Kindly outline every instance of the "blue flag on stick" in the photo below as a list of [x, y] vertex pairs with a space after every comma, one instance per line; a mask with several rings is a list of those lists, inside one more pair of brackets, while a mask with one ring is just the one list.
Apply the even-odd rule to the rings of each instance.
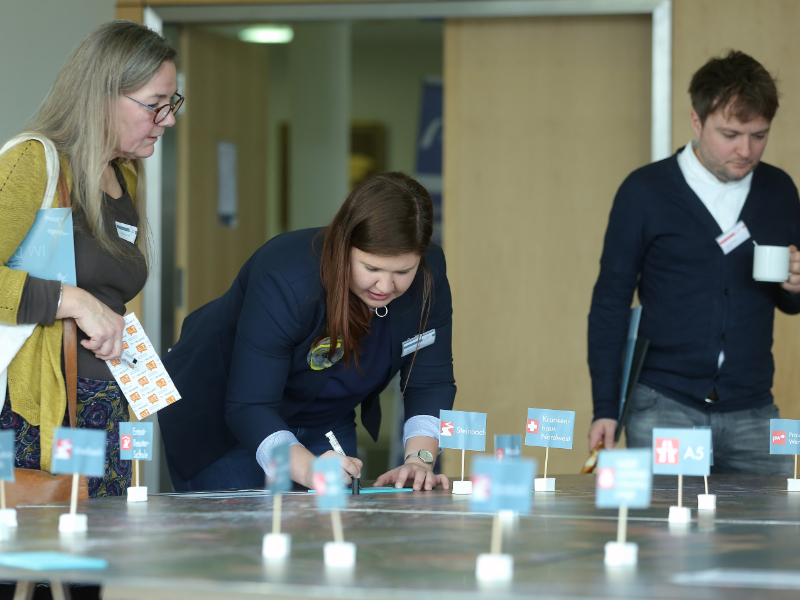
[[676, 428], [653, 428], [653, 474], [677, 475], [681, 474], [701, 476], [709, 474], [710, 466], [711, 430]]
[[532, 485], [536, 468], [536, 461], [531, 459], [521, 459], [515, 462], [499, 462], [487, 456], [477, 456], [472, 459], [471, 478], [473, 490], [470, 500], [471, 511], [496, 512], [502, 510], [510, 510], [522, 514], [527, 514], [530, 510], [532, 499]]
[[153, 459], [153, 454], [152, 450], [153, 442], [153, 423], [149, 422], [124, 422], [119, 424], [120, 444], [120, 459], [125, 460], [144, 460], [149, 461]]
[[444, 410], [440, 410], [440, 435], [439, 444], [441, 448], [460, 449], [484, 452], [486, 441], [486, 414], [482, 413]]
[[89, 476], [100, 477], [104, 476], [106, 449], [106, 432], [102, 430], [96, 430], [60, 427], [55, 429], [55, 437], [53, 443], [51, 469], [53, 473], [81, 474]]

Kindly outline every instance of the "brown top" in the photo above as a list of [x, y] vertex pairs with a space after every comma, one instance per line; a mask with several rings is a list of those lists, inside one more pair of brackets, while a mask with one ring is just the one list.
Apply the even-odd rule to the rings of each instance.
[[[88, 231], [83, 211], [75, 210], [73, 216], [77, 287], [87, 291], [118, 314], [123, 315], [125, 311], [125, 304], [134, 298], [143, 287], [147, 277], [147, 270], [143, 255], [137, 245], [135, 249], [136, 258], [122, 261], [103, 252]], [[18, 313], [18, 323], [40, 323], [51, 326], [54, 322], [60, 290], [60, 282], [44, 280], [29, 276], [24, 287]], [[131, 244], [118, 235], [117, 223], [138, 227], [138, 216], [121, 172], [115, 163], [115, 172], [124, 194], [116, 199], [104, 194], [104, 214], [106, 231], [121, 244]], [[94, 353], [84, 348], [80, 343], [88, 337], [78, 328], [78, 376], [103, 381], [112, 381], [113, 377], [105, 362], [95, 357]]]

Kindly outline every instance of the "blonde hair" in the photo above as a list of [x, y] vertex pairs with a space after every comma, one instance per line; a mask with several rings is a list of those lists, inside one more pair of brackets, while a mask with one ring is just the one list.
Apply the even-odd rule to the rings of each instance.
[[[81, 210], [85, 216], [88, 229], [103, 251], [122, 259], [135, 257], [130, 246], [118, 243], [106, 232], [105, 223], [102, 182], [103, 171], [117, 146], [117, 100], [120, 95], [134, 92], [144, 86], [164, 63], [174, 61], [177, 53], [162, 36], [142, 25], [131, 21], [119, 20], [105, 23], [93, 31], [76, 46], [59, 73], [53, 86], [34, 116], [26, 132], [44, 135], [53, 141], [59, 153], [69, 157], [73, 183], [72, 194], [73, 207]], [[119, 159], [119, 163], [133, 167], [138, 179], [134, 201], [139, 218], [139, 245], [145, 259], [149, 259], [151, 237], [147, 226], [145, 173], [140, 159], [131, 160]]]

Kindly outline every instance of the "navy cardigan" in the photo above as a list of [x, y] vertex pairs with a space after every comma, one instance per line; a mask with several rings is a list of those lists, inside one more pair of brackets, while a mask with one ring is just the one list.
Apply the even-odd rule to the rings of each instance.
[[[313, 341], [325, 332], [326, 298], [321, 284], [318, 229], [306, 229], [277, 236], [259, 249], [245, 264], [227, 293], [190, 314], [184, 321], [180, 339], [163, 361], [183, 399], [157, 413], [168, 458], [181, 477], [188, 479], [241, 443], [254, 454], [262, 441], [275, 432], [288, 429], [285, 419], [302, 411], [318, 396], [329, 378], [329, 370], [312, 371], [306, 358]], [[426, 330], [436, 329], [435, 343], [418, 351], [404, 399], [406, 419], [419, 415], [438, 416], [441, 409], [452, 409], [456, 391], [452, 361], [452, 317], [451, 298], [442, 249], [433, 244], [424, 257], [434, 281], [433, 304]], [[402, 342], [419, 334], [422, 303], [421, 268], [409, 289], [389, 304], [392, 362], [389, 378], [362, 402], [362, 423], [373, 438], [377, 438], [381, 416], [378, 396], [398, 370], [404, 385], [414, 353], [401, 358]]]
[[[589, 318], [588, 346], [595, 418], [618, 418], [620, 359], [625, 341], [633, 292], [636, 288], [643, 309], [639, 334], [651, 341], [639, 381], [682, 403], [709, 411], [728, 411], [755, 408], [772, 402], [771, 388], [774, 368], [771, 350], [775, 307], [791, 315], [800, 312], [800, 295], [791, 295], [775, 283], [756, 282], [752, 277], [753, 243], [749, 240], [725, 255], [714, 239], [722, 233], [715, 220], [683, 178], [676, 155], [636, 170], [623, 182], [614, 201], [605, 238], [599, 277], [595, 286]], [[739, 217], [748, 228], [753, 240], [764, 245], [800, 246], [800, 199], [791, 178], [779, 169], [761, 162], [754, 171], [751, 188]], [[703, 401], [715, 388], [721, 401], [711, 404]], [[722, 367], [718, 368], [719, 351], [726, 353]]]

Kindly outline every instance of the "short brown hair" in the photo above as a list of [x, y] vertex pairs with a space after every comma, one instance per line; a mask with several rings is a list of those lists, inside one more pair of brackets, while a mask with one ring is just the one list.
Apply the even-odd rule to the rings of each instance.
[[731, 50], [723, 58], [712, 58], [693, 75], [689, 88], [693, 108], [703, 124], [708, 116], [721, 109], [725, 110], [742, 122], [747, 122], [758, 116], [762, 117], [771, 122], [779, 106], [778, 98], [777, 81], [758, 61], [741, 51]]
[[[433, 207], [430, 195], [422, 185], [404, 173], [393, 172], [379, 174], [357, 185], [347, 198], [330, 225], [321, 232], [324, 236], [320, 259], [322, 285], [326, 294], [327, 335], [332, 341], [341, 337], [345, 366], [353, 359], [358, 369], [359, 344], [369, 330], [370, 316], [368, 307], [350, 291], [350, 251], [354, 247], [366, 253], [381, 256], [396, 256], [413, 253], [421, 257], [417, 277], [421, 279], [423, 294], [420, 334], [424, 327], [432, 300], [432, 277], [425, 260], [425, 254], [429, 247], [433, 230]], [[329, 357], [331, 360], [336, 350], [336, 343], [332, 342]]]

